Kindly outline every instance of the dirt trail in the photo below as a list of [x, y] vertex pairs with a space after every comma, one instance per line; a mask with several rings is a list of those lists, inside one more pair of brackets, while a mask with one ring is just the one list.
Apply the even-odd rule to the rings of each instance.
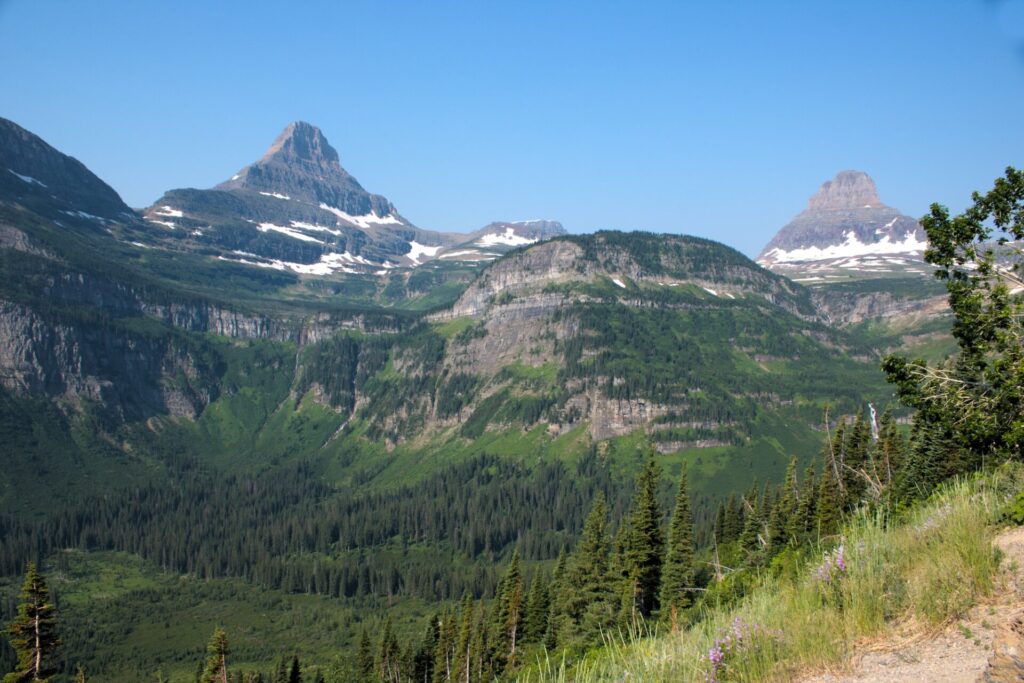
[[855, 659], [847, 671], [819, 674], [798, 679], [803, 683], [919, 683], [927, 682], [974, 683], [984, 671], [992, 650], [993, 641], [997, 628], [1024, 611], [1024, 526], [1000, 532], [994, 543], [1006, 553], [1003, 562], [1004, 572], [995, 595], [973, 609], [963, 618], [938, 635], [930, 634], [904, 640], [893, 638], [877, 643]]

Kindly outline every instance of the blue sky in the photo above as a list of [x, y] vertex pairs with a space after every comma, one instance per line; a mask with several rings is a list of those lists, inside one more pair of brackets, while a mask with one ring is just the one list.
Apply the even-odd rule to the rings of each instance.
[[959, 209], [1008, 165], [1024, 166], [1024, 0], [804, 2], [485, 2], [254, 2], [67, 0], [0, 0], [0, 115], [12, 119], [88, 165], [134, 206], [148, 206], [170, 187], [210, 187], [258, 157], [288, 122], [301, 119], [320, 125], [350, 171], [371, 191], [384, 194], [417, 226], [442, 230], [471, 230], [493, 220], [556, 217], [573, 233], [608, 228], [699, 234], [755, 254], [823, 182], [844, 168], [865, 170], [876, 179], [882, 200], [917, 217], [935, 200]]

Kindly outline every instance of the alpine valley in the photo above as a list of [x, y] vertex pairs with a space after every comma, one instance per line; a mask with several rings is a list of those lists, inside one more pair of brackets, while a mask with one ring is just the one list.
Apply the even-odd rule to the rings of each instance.
[[[944, 291], [922, 260], [925, 236], [918, 222], [883, 204], [867, 174], [845, 170], [821, 187], [806, 209], [772, 238], [756, 262], [722, 243], [682, 235], [608, 231], [569, 235], [556, 220], [499, 221], [458, 234], [416, 227], [389, 199], [363, 189], [318, 128], [303, 122], [289, 124], [260, 159], [211, 189], [170, 189], [149, 208], [134, 210], [85, 166], [9, 120], [0, 119], [0, 589], [4, 622], [11, 620], [26, 560], [46, 568], [61, 614], [64, 673], [79, 664], [101, 681], [149, 681], [158, 669], [175, 681], [191, 680], [209, 635], [218, 624], [232, 635], [232, 661], [242, 668], [270, 670], [294, 654], [320, 672], [345, 671], [356, 656], [361, 632], [393, 628], [403, 643], [419, 637], [425, 621], [465, 596], [491, 599], [515, 549], [528, 572], [549, 571], [579, 537], [593, 497], [602, 492], [614, 522], [625, 516], [648, 451], [668, 475], [657, 495], [667, 511], [685, 465], [699, 549], [710, 547], [716, 507], [735, 494], [782, 480], [792, 457], [802, 469], [816, 460], [836, 422], [891, 407], [903, 418], [878, 363], [889, 350], [940, 358], [952, 349]], [[13, 651], [1, 645], [0, 672], [12, 666]]]

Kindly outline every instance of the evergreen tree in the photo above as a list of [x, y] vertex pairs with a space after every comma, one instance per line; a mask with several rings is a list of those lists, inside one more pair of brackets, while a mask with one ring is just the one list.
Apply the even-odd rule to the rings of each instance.
[[884, 487], [887, 493], [891, 493], [897, 475], [903, 467], [907, 453], [907, 444], [896, 423], [891, 408], [887, 408], [882, 415], [879, 422], [879, 436], [873, 458], [877, 479]]
[[472, 669], [472, 649], [474, 618], [473, 601], [467, 593], [462, 599], [458, 613], [459, 626], [457, 643], [455, 649], [455, 661], [452, 680], [457, 682], [466, 683], [470, 680]]
[[470, 644], [470, 664], [471, 680], [483, 683], [493, 680], [496, 673], [494, 660], [489, 654], [491, 650], [489, 638], [488, 616], [485, 608], [481, 605], [480, 613], [476, 621], [472, 640]]
[[662, 470], [650, 456], [637, 477], [637, 490], [630, 517], [628, 531], [624, 540], [623, 562], [631, 596], [632, 610], [639, 616], [647, 617], [658, 607], [658, 591], [661, 581], [662, 562], [664, 549], [664, 537], [661, 525], [661, 510], [656, 498]]
[[514, 657], [518, 639], [522, 631], [524, 598], [522, 572], [518, 549], [515, 548], [508, 568], [502, 580], [493, 617], [494, 637], [493, 647], [496, 661], [503, 664]]
[[533, 577], [527, 599], [523, 624], [523, 633], [522, 642], [527, 643], [536, 643], [542, 640], [547, 630], [550, 607], [550, 601], [547, 582], [543, 573], [539, 571]]
[[229, 653], [227, 637], [225, 631], [217, 627], [207, 647], [207, 658], [201, 679], [202, 683], [228, 683], [228, 673], [226, 663], [226, 657]]
[[726, 506], [725, 513], [725, 520], [722, 538], [718, 539], [720, 543], [727, 543], [739, 539], [744, 527], [744, 522], [742, 506], [737, 500], [734, 493], [729, 496]]
[[[286, 658], [283, 654], [279, 661], [278, 667], [274, 679], [274, 683], [288, 683], [289, 665]], [[371, 677], [372, 675], [372, 664], [371, 666]], [[372, 677], [366, 680], [372, 680]]]
[[428, 622], [419, 648], [414, 656], [412, 665], [414, 683], [432, 683], [434, 660], [440, 631], [439, 627], [440, 615], [435, 615]]
[[798, 535], [802, 537], [813, 530], [815, 525], [815, 505], [818, 493], [813, 465], [809, 465], [804, 474], [796, 517], [798, 521]]
[[385, 683], [401, 683], [401, 653], [399, 644], [393, 630], [391, 617], [387, 616], [381, 638], [378, 662], [378, 670], [381, 680]]
[[564, 546], [561, 546], [555, 569], [553, 573], [549, 592], [550, 602], [547, 627], [544, 637], [544, 644], [547, 649], [552, 650], [557, 646], [559, 633], [563, 628], [568, 617], [566, 610], [566, 602], [562, 599], [565, 594], [566, 578], [568, 563], [568, 557]]
[[438, 645], [434, 665], [434, 683], [447, 683], [455, 680], [454, 671], [458, 632], [456, 624], [456, 616], [446, 609], [439, 630]]
[[565, 571], [564, 592], [560, 600], [562, 611], [585, 638], [597, 636], [602, 626], [610, 626], [614, 617], [613, 607], [610, 602], [614, 596], [609, 574], [608, 510], [602, 493], [598, 492], [583, 529], [579, 543]]
[[288, 683], [302, 683], [302, 673], [300, 663], [297, 655], [293, 655], [288, 678]]
[[368, 632], [364, 626], [361, 631], [356, 660], [356, 672], [358, 676], [359, 683], [372, 683], [374, 676], [375, 659], [373, 652], [373, 647]]
[[776, 507], [775, 520], [773, 531], [773, 544], [795, 543], [801, 537], [803, 524], [799, 516], [800, 496], [796, 474], [797, 460], [793, 457], [787, 467], [780, 500]]
[[668, 542], [662, 578], [660, 602], [662, 614], [674, 620], [677, 612], [689, 607], [693, 602], [691, 590], [695, 576], [693, 528], [687, 485], [687, 473], [684, 465], [681, 475], [668, 535]]
[[87, 683], [87, 678], [85, 670], [81, 664], [77, 664], [76, 670], [75, 683]]
[[718, 542], [724, 542], [726, 523], [726, 507], [724, 501], [719, 501], [716, 512], [714, 529], [713, 531], [715, 540], [716, 538]]
[[874, 446], [870, 421], [866, 418], [863, 409], [858, 412], [848, 435], [848, 443], [846, 447], [847, 459], [845, 474], [846, 501], [847, 507], [851, 509], [860, 504], [868, 491], [868, 482], [872, 471], [871, 452]]
[[833, 470], [826, 461], [819, 483], [817, 498], [815, 503], [816, 525], [819, 536], [831, 535], [837, 532], [841, 523], [842, 511], [841, 503], [842, 495]]
[[763, 521], [759, 513], [762, 506], [762, 501], [755, 481], [746, 495], [743, 502], [744, 512], [744, 526], [739, 539], [741, 547], [750, 553], [757, 552], [760, 548], [760, 540]]
[[836, 496], [836, 504], [841, 512], [845, 508], [847, 497], [846, 482], [848, 481], [846, 447], [848, 443], [846, 436], [846, 421], [843, 417], [838, 423], [832, 438], [826, 446], [824, 469], [831, 469], [830, 476]]
[[58, 644], [56, 610], [51, 601], [44, 577], [38, 573], [34, 563], [27, 564], [26, 578], [23, 584], [17, 616], [9, 626], [10, 643], [19, 657], [16, 669], [4, 677], [3, 683], [21, 683], [31, 681], [46, 681], [54, 672], [54, 652]]

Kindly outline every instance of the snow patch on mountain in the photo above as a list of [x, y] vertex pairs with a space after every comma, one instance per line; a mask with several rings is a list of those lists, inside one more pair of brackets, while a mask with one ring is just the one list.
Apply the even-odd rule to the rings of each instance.
[[159, 210], [154, 211], [155, 215], [180, 218], [184, 215], [182, 211], [173, 208], [173, 207], [167, 205], [163, 205]]
[[270, 192], [260, 191], [259, 194], [262, 195], [280, 199], [285, 200], [289, 200], [292, 198], [287, 195], [274, 192]]
[[27, 175], [23, 175], [16, 172], [11, 169], [8, 169], [9, 172], [16, 176], [23, 181], [29, 184], [33, 184], [38, 185], [45, 188], [48, 186], [42, 182], [32, 177]]
[[[538, 239], [525, 237], [518, 235], [513, 227], [508, 227], [501, 233], [490, 233], [483, 236], [475, 243], [480, 246], [494, 246], [498, 245], [519, 246], [535, 243]], [[528, 223], [537, 221], [525, 221]]]
[[406, 255], [416, 266], [421, 264], [420, 258], [424, 256], [429, 257], [434, 257], [443, 247], [439, 245], [437, 246], [429, 246], [421, 244], [415, 241], [409, 241], [410, 250]]
[[293, 228], [284, 226], [280, 226], [270, 223], [260, 223], [257, 228], [262, 232], [269, 232], [271, 231], [280, 233], [301, 241], [311, 242], [320, 244], [324, 244], [324, 242]]
[[379, 225], [392, 224], [402, 225], [402, 221], [391, 214], [382, 217], [372, 213], [356, 216], [351, 215], [335, 207], [330, 206], [325, 203], [320, 203], [318, 208], [331, 212], [337, 216], [342, 220], [364, 229]]
[[335, 236], [341, 236], [342, 231], [329, 227], [300, 221], [292, 220], [290, 225], [294, 228], [305, 230], [330, 233]]
[[776, 248], [767, 252], [759, 261], [762, 265], [801, 262], [889, 254], [921, 254], [927, 246], [927, 241], [921, 240], [912, 232], [907, 233], [902, 241], [893, 242], [888, 234], [876, 243], [862, 243], [853, 231], [845, 232], [843, 242], [825, 247], [812, 246], [787, 250]]
[[348, 252], [338, 252], [323, 254], [318, 262], [310, 264], [291, 262], [275, 259], [265, 259], [249, 252], [236, 250], [231, 252], [242, 258], [230, 258], [222, 256], [217, 257], [221, 260], [283, 271], [290, 270], [299, 274], [312, 275], [330, 275], [337, 272], [349, 274], [356, 274], [362, 272], [357, 266], [366, 266], [379, 268], [383, 265], [385, 274], [388, 268], [393, 267], [390, 263], [378, 264], [373, 262], [360, 255], [354, 255]]

